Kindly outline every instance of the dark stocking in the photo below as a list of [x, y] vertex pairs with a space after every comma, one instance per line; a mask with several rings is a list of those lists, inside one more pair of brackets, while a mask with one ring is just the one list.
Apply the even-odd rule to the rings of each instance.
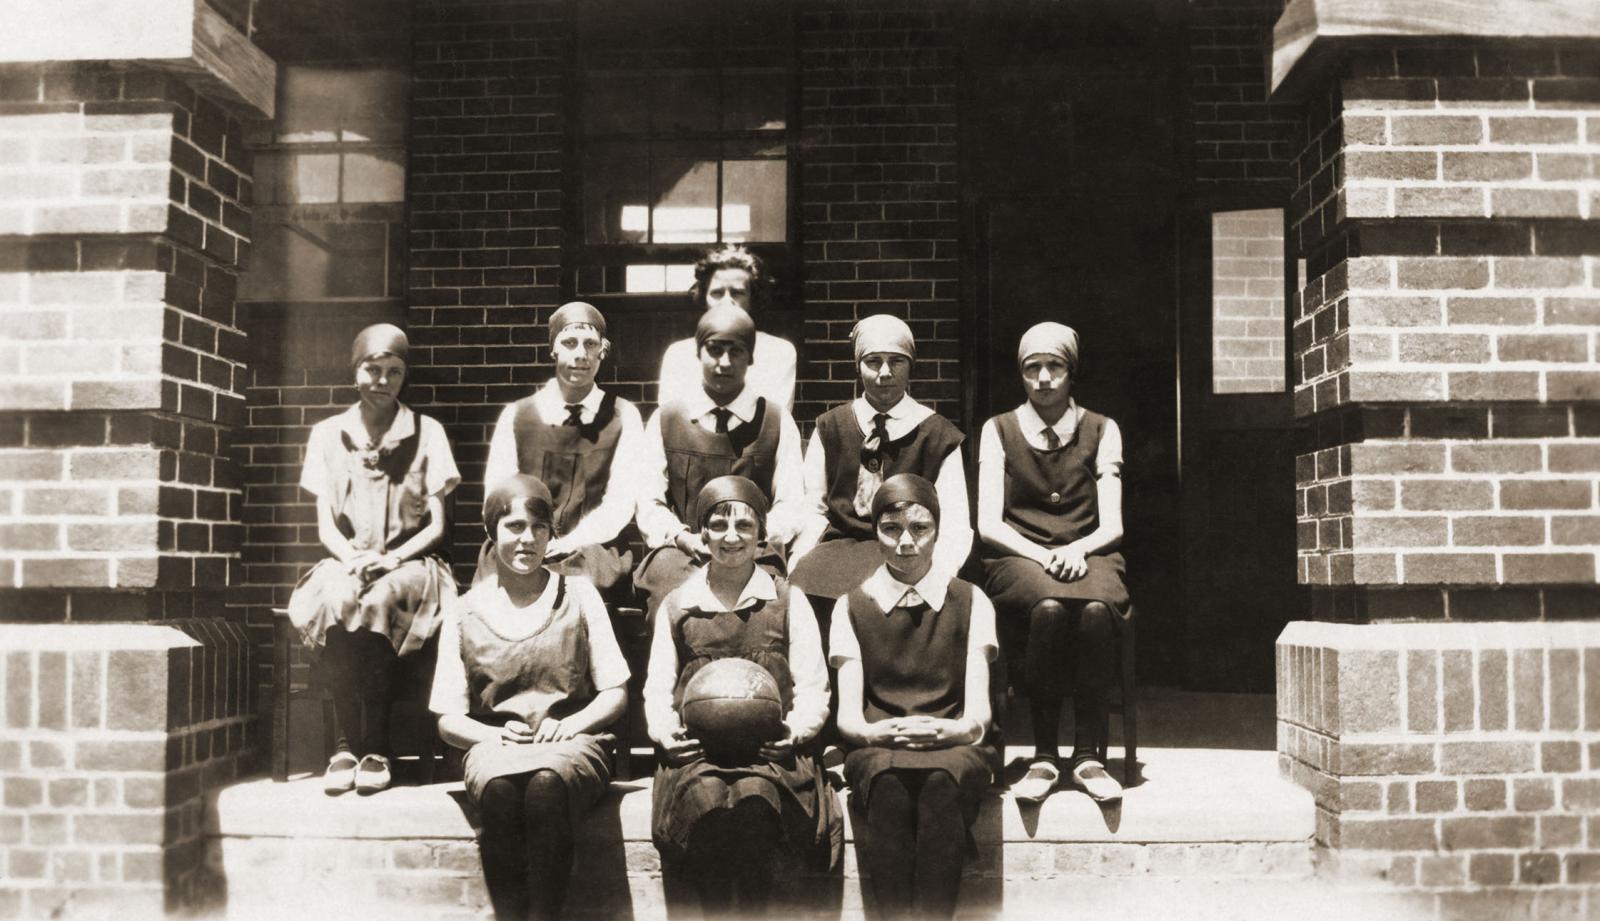
[[339, 731], [338, 749], [353, 750], [359, 755], [374, 754], [389, 755], [389, 722], [395, 666], [397, 658], [388, 637], [369, 631], [350, 631], [336, 628], [329, 631], [321, 659], [324, 682], [332, 694]]
[[1100, 601], [1089, 601], [1080, 607], [1074, 646], [1074, 765], [1084, 760], [1099, 758], [1099, 750], [1106, 743], [1108, 728], [1107, 695], [1114, 677], [1117, 648], [1115, 616], [1110, 607]]
[[1037, 756], [1055, 759], [1059, 754], [1059, 725], [1062, 706], [1071, 676], [1065, 667], [1072, 633], [1073, 621], [1071, 610], [1061, 600], [1047, 599], [1035, 604], [1031, 610], [1025, 665], [1025, 674], [1033, 736]]
[[914, 901], [918, 916], [925, 918], [950, 918], [954, 915], [966, 845], [966, 829], [961, 807], [959, 789], [954, 778], [944, 770], [924, 772], [921, 789], [916, 796], [916, 825]]
[[573, 836], [568, 789], [560, 777], [551, 771], [539, 771], [529, 775], [497, 778], [487, 783], [479, 805], [482, 825], [479, 850], [496, 919], [541, 920], [558, 918], [567, 890], [573, 855]]
[[866, 847], [858, 843], [858, 857], [870, 879], [871, 888], [883, 917], [891, 919], [906, 917], [911, 909], [915, 877], [917, 808], [909, 783], [913, 775], [890, 769], [880, 774], [873, 780], [868, 799]]
[[712, 917], [752, 917], [766, 914], [772, 887], [772, 858], [782, 835], [777, 814], [764, 799], [749, 796], [730, 809], [718, 809], [706, 814], [696, 824], [688, 842], [687, 864], [705, 915]]

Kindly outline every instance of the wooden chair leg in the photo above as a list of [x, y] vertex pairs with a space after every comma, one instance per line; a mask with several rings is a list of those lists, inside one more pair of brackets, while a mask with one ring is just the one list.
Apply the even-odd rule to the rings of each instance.
[[274, 782], [286, 782], [288, 773], [288, 747], [290, 696], [289, 653], [287, 629], [276, 614], [273, 619], [272, 681], [273, 685], [271, 759], [271, 777]]
[[1122, 728], [1124, 759], [1123, 781], [1125, 786], [1136, 785], [1139, 775], [1137, 752], [1137, 699], [1135, 631], [1133, 621], [1123, 622], [1119, 638], [1121, 648], [1120, 663], [1122, 702]]

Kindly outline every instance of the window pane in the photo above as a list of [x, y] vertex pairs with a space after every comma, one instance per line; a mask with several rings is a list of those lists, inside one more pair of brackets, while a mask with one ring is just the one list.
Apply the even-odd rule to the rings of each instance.
[[279, 140], [286, 143], [349, 141], [401, 141], [403, 134], [408, 90], [405, 74], [389, 69], [355, 69], [302, 66], [289, 66], [282, 69], [282, 102], [277, 131]]
[[666, 266], [659, 264], [646, 264], [644, 265], [627, 265], [626, 270], [625, 292], [630, 293], [658, 293], [666, 291]]
[[296, 204], [330, 203], [339, 201], [339, 155], [335, 153], [277, 153], [261, 152], [256, 155], [256, 196], [261, 203]]
[[342, 179], [342, 202], [400, 202], [404, 200], [405, 184], [404, 151], [392, 151], [352, 153], [344, 155], [344, 169]]
[[586, 76], [584, 106], [584, 128], [588, 134], [642, 133], [649, 130], [649, 113], [648, 80], [643, 74], [617, 73], [591, 73]]
[[787, 162], [783, 160], [731, 160], [724, 163], [724, 239], [730, 242], [783, 242], [786, 238], [786, 222]]
[[379, 223], [261, 221], [257, 224], [249, 269], [241, 279], [239, 297], [243, 300], [287, 301], [339, 297], [383, 296], [385, 292], [387, 226]]
[[656, 133], [700, 133], [717, 131], [720, 123], [716, 73], [708, 71], [659, 72], [652, 82], [654, 123], [653, 128]]
[[724, 72], [724, 97], [723, 130], [739, 132], [757, 130], [780, 130], [786, 127], [787, 89], [786, 75], [780, 71]]
[[649, 162], [638, 155], [628, 157], [626, 145], [594, 145], [585, 163], [584, 201], [585, 223], [585, 241], [591, 243], [634, 243], [646, 241], [647, 209], [650, 201]]
[[715, 242], [717, 238], [717, 164], [715, 160], [694, 160], [683, 158], [663, 158], [654, 164], [654, 186], [656, 194], [652, 243], [673, 243]]
[[1282, 393], [1285, 388], [1285, 270], [1283, 212], [1277, 208], [1213, 214], [1212, 226], [1213, 270], [1213, 393]]

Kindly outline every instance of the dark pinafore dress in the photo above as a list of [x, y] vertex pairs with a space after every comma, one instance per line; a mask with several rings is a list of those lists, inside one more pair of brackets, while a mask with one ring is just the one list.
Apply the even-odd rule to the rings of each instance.
[[[1096, 457], [1107, 418], [1085, 410], [1071, 441], [1054, 450], [1038, 450], [1028, 443], [1013, 411], [995, 418], [1005, 457], [1004, 521], [1030, 540], [1049, 548], [1061, 547], [1094, 531], [1099, 526]], [[983, 561], [987, 592], [998, 612], [1018, 616], [1043, 599], [1102, 601], [1124, 618], [1129, 617], [1129, 596], [1124, 579], [1125, 564], [1121, 552], [1111, 551], [1088, 556], [1088, 572], [1081, 580], [1058, 581], [1034, 561], [1011, 555], [999, 555], [991, 549]]]
[[[925, 604], [885, 612], [867, 592], [859, 587], [848, 593], [848, 615], [861, 652], [864, 718], [869, 722], [910, 715], [958, 719], [964, 712], [968, 640], [974, 586], [959, 579], [951, 580], [942, 610], [934, 611]], [[999, 766], [999, 755], [987, 739], [978, 743], [922, 752], [874, 745], [856, 748], [847, 753], [844, 766], [846, 782], [862, 807], [869, 803], [873, 780], [886, 770], [945, 771], [958, 783], [964, 820], [970, 826], [976, 819], [981, 800]]]
[[[855, 509], [865, 439], [850, 403], [829, 410], [817, 419], [817, 430], [823, 449], [827, 483], [826, 501], [828, 526], [819, 544], [804, 556], [792, 573], [793, 583], [808, 594], [835, 600], [864, 582], [882, 562], [872, 521]], [[886, 442], [879, 450], [882, 480], [901, 473], [915, 474], [935, 483], [945, 459], [963, 443], [964, 435], [946, 418], [934, 413], [898, 439]]]
[[[518, 472], [538, 477], [551, 490], [556, 534], [567, 534], [604, 500], [622, 425], [616, 409], [618, 397], [605, 392], [592, 422], [568, 426], [563, 419], [550, 420], [541, 415], [533, 395], [515, 402], [512, 429]], [[554, 568], [565, 574], [584, 576], [604, 591], [631, 567], [632, 557], [623, 538], [608, 544], [580, 548]], [[491, 541], [486, 540], [480, 551], [474, 583], [481, 581], [496, 571]]]
[[[549, 620], [526, 633], [511, 629], [513, 621], [502, 612], [484, 609], [504, 601], [490, 583], [461, 596], [456, 606], [460, 629], [461, 655], [467, 678], [470, 717], [498, 727], [515, 718], [535, 728], [548, 716], [560, 719], [582, 710], [596, 695], [590, 673], [590, 644], [586, 623], [578, 605], [569, 602], [566, 576], [552, 575], [558, 582]], [[602, 796], [613, 773], [616, 737], [604, 731], [548, 743], [504, 744], [497, 738], [478, 743], [467, 751], [463, 775], [469, 799], [476, 804], [489, 780], [549, 769], [565, 781], [575, 816], [588, 808]]]
[[[780, 817], [788, 849], [802, 862], [822, 869], [832, 866], [842, 852], [842, 820], [836, 797], [813, 753], [797, 751], [788, 762], [720, 763], [703, 758], [677, 768], [662, 764], [654, 775], [652, 838], [663, 857], [671, 862], [683, 858], [694, 825], [711, 810], [730, 808], [749, 796], [765, 799]], [[680, 707], [685, 686], [700, 669], [715, 659], [737, 657], [753, 660], [772, 673], [780, 689], [785, 714], [792, 705], [794, 684], [788, 661], [788, 584], [776, 578], [777, 598], [739, 611], [710, 612], [679, 607], [675, 596], [668, 599], [660, 615], [669, 617], [680, 668], [674, 691], [674, 707]]]
[[[662, 421], [660, 429], [668, 471], [667, 504], [687, 527], [697, 530], [700, 517], [698, 495], [705, 483], [724, 475], [744, 476], [754, 482], [771, 502], [781, 428], [781, 410], [764, 398], [758, 399], [753, 419], [726, 433], [709, 432], [694, 422], [678, 404], [666, 404], [660, 410]], [[634, 584], [649, 595], [652, 616], [666, 596], [684, 582], [695, 567], [694, 561], [675, 546], [667, 545], [647, 552], [634, 574]], [[782, 559], [775, 548], [764, 547], [758, 559], [766, 568], [782, 574]]]

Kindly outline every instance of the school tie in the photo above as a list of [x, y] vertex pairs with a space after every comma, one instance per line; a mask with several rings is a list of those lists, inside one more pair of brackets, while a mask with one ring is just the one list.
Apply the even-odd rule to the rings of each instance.
[[568, 426], [581, 426], [582, 422], [581, 416], [583, 407], [581, 404], [566, 404], [565, 408], [568, 414], [567, 418], [564, 420], [563, 425]]
[[881, 469], [881, 454], [883, 447], [889, 440], [887, 428], [888, 414], [879, 412], [873, 416], [873, 428], [863, 446], [863, 461], [869, 470], [876, 472]]
[[1047, 450], [1055, 450], [1061, 448], [1061, 441], [1059, 436], [1053, 427], [1046, 427], [1042, 433], [1045, 444]]
[[717, 407], [710, 410], [715, 417], [715, 433], [720, 434], [728, 434], [732, 412], [725, 407]]

